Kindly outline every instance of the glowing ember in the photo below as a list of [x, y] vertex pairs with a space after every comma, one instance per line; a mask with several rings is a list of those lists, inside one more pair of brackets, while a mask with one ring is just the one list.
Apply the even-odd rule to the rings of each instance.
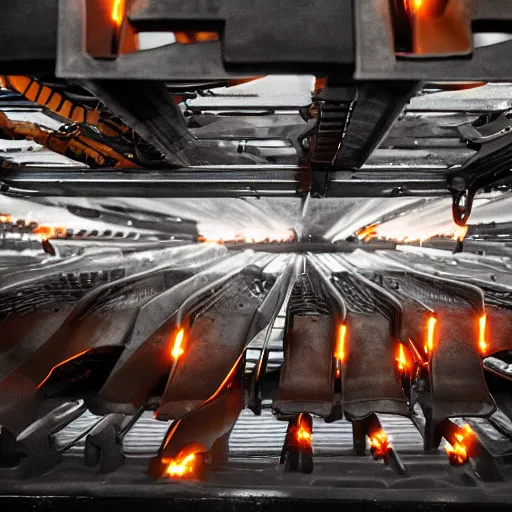
[[464, 240], [468, 230], [468, 226], [456, 226], [454, 229], [453, 236], [453, 240], [460, 241]]
[[478, 343], [479, 349], [482, 355], [485, 355], [487, 351], [488, 345], [487, 345], [485, 333], [486, 329], [486, 316], [484, 313], [479, 319], [479, 338]]
[[33, 229], [32, 234], [39, 236], [40, 241], [44, 242], [51, 239], [60, 238], [65, 238], [67, 234], [66, 228], [62, 227], [49, 226], [41, 225]]
[[388, 451], [392, 448], [391, 444], [387, 435], [383, 430], [380, 430], [374, 434], [370, 436], [370, 445], [372, 453], [375, 458], [383, 458], [387, 457]]
[[294, 430], [294, 434], [295, 438], [299, 445], [305, 448], [311, 448], [312, 440], [312, 433], [309, 426], [303, 419], [303, 414], [299, 414], [297, 421], [297, 426]]
[[304, 441], [309, 442], [311, 439], [311, 433], [307, 431], [304, 427], [301, 426], [298, 430], [297, 433], [297, 440], [298, 438], [299, 442]]
[[182, 345], [184, 337], [184, 329], [180, 329], [176, 335], [173, 347], [171, 353], [171, 354], [174, 359], [178, 359], [184, 352], [184, 348], [183, 350]]
[[346, 358], [345, 350], [347, 331], [347, 325], [341, 324], [338, 331], [337, 343], [335, 352], [334, 357], [343, 364], [345, 361], [345, 356]]
[[404, 347], [402, 343], [399, 343], [399, 351], [398, 356], [396, 359], [398, 366], [399, 371], [404, 372], [407, 370], [409, 365], [406, 357]]
[[464, 433], [456, 433], [454, 437], [455, 437], [455, 441], [453, 445], [447, 442], [445, 449], [449, 458], [450, 464], [455, 465], [459, 465], [463, 464], [468, 461], [469, 457], [468, 452], [468, 444], [471, 440], [471, 438], [474, 434], [471, 428], [467, 423], [463, 426]]
[[123, 19], [124, 5], [124, 0], [114, 0], [114, 2], [112, 10], [112, 22], [113, 20], [117, 26], [121, 25]]
[[427, 340], [424, 348], [426, 353], [432, 353], [434, 346], [435, 327], [437, 322], [436, 318], [432, 316], [428, 318], [427, 327]]
[[197, 461], [196, 453], [188, 453], [180, 453], [176, 458], [172, 459], [162, 459], [162, 462], [167, 465], [167, 467], [164, 474], [172, 478], [185, 478], [189, 477], [194, 476], [195, 465], [196, 459]]

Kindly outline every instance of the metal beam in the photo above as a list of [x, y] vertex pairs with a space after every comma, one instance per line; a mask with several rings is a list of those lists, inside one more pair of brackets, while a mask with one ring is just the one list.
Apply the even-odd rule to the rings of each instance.
[[131, 169], [103, 169], [99, 170], [83, 169], [31, 168], [16, 170], [3, 170], [1, 175], [0, 190], [7, 193], [34, 196], [99, 197], [226, 197], [293, 196], [297, 195], [308, 169], [294, 166], [209, 166], [207, 167], [189, 167], [165, 170]]

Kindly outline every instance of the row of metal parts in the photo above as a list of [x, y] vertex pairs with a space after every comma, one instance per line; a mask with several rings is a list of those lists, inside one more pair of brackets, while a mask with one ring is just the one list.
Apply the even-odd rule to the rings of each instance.
[[[132, 257], [131, 271], [119, 280], [120, 260], [81, 257], [64, 271], [47, 268], [29, 278], [18, 272], [4, 277], [0, 298], [2, 361], [0, 365], [0, 457], [8, 475], [23, 476], [44, 473], [61, 459], [64, 450], [53, 449], [48, 437], [88, 409], [104, 417], [88, 435], [86, 459], [104, 471], [112, 471], [122, 463], [122, 439], [145, 409], [155, 410], [155, 419], [173, 421], [156, 457], [150, 463], [149, 472], [153, 477], [199, 475], [195, 467], [216, 466], [228, 460], [230, 432], [245, 405], [259, 415], [264, 398], [271, 398], [277, 418], [290, 422], [281, 460], [289, 470], [311, 471], [311, 413], [330, 422], [346, 417], [353, 423], [356, 452], [362, 453], [366, 435], [371, 439], [374, 455], [392, 462], [399, 472], [403, 470], [374, 415], [384, 413], [410, 417], [423, 435], [425, 451], [436, 450], [443, 437], [451, 444], [450, 461], [460, 463], [472, 457], [484, 461], [479, 473], [484, 479], [500, 477], [494, 459], [470, 432], [447, 419], [451, 417], [488, 417], [497, 409], [483, 375], [482, 356], [510, 348], [512, 317], [507, 308], [484, 308], [484, 294], [474, 286], [413, 271], [375, 272], [371, 279], [353, 271], [332, 272], [336, 262], [310, 255], [277, 257], [248, 251], [226, 257], [226, 249], [218, 246], [186, 246], [166, 251], [166, 268], [141, 270], [140, 255]], [[270, 332], [282, 305], [288, 304], [284, 338], [284, 359], [276, 388], [266, 397]], [[246, 350], [259, 334], [261, 357], [249, 377], [244, 373]], [[83, 399], [82, 405], [69, 401]]]

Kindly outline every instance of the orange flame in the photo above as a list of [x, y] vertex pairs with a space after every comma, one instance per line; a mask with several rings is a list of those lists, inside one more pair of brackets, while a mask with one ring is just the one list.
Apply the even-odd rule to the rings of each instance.
[[3, 214], [1, 215], [0, 216], [0, 223], [11, 223], [12, 221], [12, 216], [7, 214]]
[[479, 318], [479, 339], [478, 344], [480, 351], [482, 355], [485, 355], [487, 351], [488, 345], [486, 341], [486, 313]]
[[465, 226], [458, 226], [454, 227], [453, 232], [453, 240], [457, 241], [462, 240], [464, 240], [465, 237], [469, 228], [467, 225]]
[[299, 445], [307, 448], [311, 447], [312, 441], [312, 433], [308, 425], [303, 422], [303, 416], [301, 412], [297, 419], [297, 426], [294, 433], [295, 434], [295, 438]]
[[38, 235], [41, 242], [44, 242], [51, 239], [60, 238], [65, 238], [67, 234], [67, 231], [65, 227], [60, 227], [41, 225], [33, 229], [32, 234]]
[[184, 337], [184, 328], [180, 329], [176, 335], [171, 353], [171, 354], [174, 359], [178, 359], [180, 356], [184, 354], [184, 350], [182, 347], [182, 345]]
[[445, 448], [450, 461], [450, 464], [455, 465], [460, 465], [465, 463], [469, 459], [467, 443], [474, 434], [471, 428], [468, 424], [465, 424], [463, 428], [465, 434], [459, 433], [454, 434], [455, 440], [452, 446], [448, 441]]
[[377, 230], [378, 224], [372, 224], [362, 228], [356, 232], [356, 235], [359, 240], [369, 241], [370, 239], [375, 237], [379, 235]]
[[347, 331], [347, 327], [345, 324], [341, 324], [338, 331], [337, 344], [335, 352], [334, 357], [343, 364], [345, 360], [346, 355], [345, 350]]
[[405, 352], [404, 347], [402, 343], [399, 343], [399, 347], [398, 356], [396, 359], [398, 366], [399, 371], [404, 372], [406, 371], [409, 365], [409, 364], [405, 355]]
[[371, 436], [370, 437], [370, 444], [373, 455], [376, 458], [381, 458], [385, 457], [392, 446], [386, 433], [381, 429]]
[[121, 25], [122, 21], [123, 21], [124, 7], [124, 0], [114, 0], [113, 6], [112, 9], [112, 20], [117, 26]]
[[427, 340], [424, 348], [426, 353], [432, 353], [434, 346], [435, 327], [437, 322], [436, 318], [434, 316], [430, 316], [427, 322]]
[[161, 461], [168, 466], [165, 471], [165, 474], [171, 478], [185, 478], [194, 476], [196, 457], [197, 453], [184, 449], [177, 457], [170, 459], [165, 458]]

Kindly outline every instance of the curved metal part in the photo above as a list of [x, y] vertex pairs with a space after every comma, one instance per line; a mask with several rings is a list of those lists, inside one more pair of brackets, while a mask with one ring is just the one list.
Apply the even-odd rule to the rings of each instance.
[[[191, 270], [168, 266], [180, 262], [178, 257], [175, 262], [170, 262], [167, 266], [149, 270], [97, 287], [80, 299], [71, 312], [67, 311], [65, 317], [53, 334], [46, 339], [29, 334], [22, 342], [21, 346], [14, 346], [11, 351], [18, 365], [0, 381], [0, 422], [14, 432], [18, 432], [35, 419], [44, 394], [38, 394], [38, 390], [56, 368], [69, 363], [92, 349], [104, 347], [122, 347], [130, 337], [140, 308], [153, 297], [164, 291], [170, 282], [179, 282], [184, 273], [188, 277]], [[185, 255], [185, 262], [188, 255], [184, 246], [179, 248], [169, 254]], [[96, 375], [90, 369], [89, 376]], [[37, 340], [39, 345], [33, 346]], [[209, 254], [205, 247], [204, 253]], [[55, 319], [53, 314], [49, 319]]]
[[[187, 312], [183, 322], [177, 325], [182, 329], [181, 355], [174, 357], [174, 361], [160, 405], [156, 413], [157, 419], [164, 420], [179, 418], [195, 410], [216, 393], [226, 377], [240, 359], [252, 337], [250, 328], [258, 325], [258, 313], [262, 314], [264, 303], [277, 284], [276, 282], [268, 291], [262, 281], [262, 271], [268, 258], [256, 262], [262, 267], [253, 264], [245, 268], [228, 280], [210, 296], [205, 296], [203, 290], [202, 299], [199, 303], [192, 297], [192, 306]], [[270, 302], [275, 297], [273, 293]], [[201, 380], [196, 375], [202, 375]]]
[[[59, 463], [62, 458], [62, 451], [57, 449], [51, 442], [50, 436], [63, 428], [83, 414], [87, 410], [82, 400], [75, 402], [67, 402], [51, 410], [42, 417], [30, 425], [17, 436], [16, 443], [12, 448], [23, 455], [18, 464], [15, 468], [0, 469], [0, 474], [4, 471], [9, 475], [16, 475], [22, 477], [31, 477], [45, 473]], [[0, 456], [8, 459], [10, 454], [3, 451]]]
[[[196, 452], [210, 453], [210, 458], [216, 445], [220, 442], [226, 443], [239, 415], [243, 408], [244, 402], [244, 397], [240, 379], [235, 376], [230, 385], [225, 389], [218, 396], [190, 414], [172, 423], [159, 450], [158, 455], [149, 462], [148, 473], [154, 478], [160, 478], [166, 475], [167, 466], [165, 461], [176, 457], [185, 447], [193, 445], [197, 447]], [[229, 449], [223, 451], [223, 460], [211, 462], [219, 463], [226, 462], [229, 455]]]
[[347, 309], [346, 304], [343, 298], [328, 276], [329, 276], [330, 272], [320, 261], [317, 256], [313, 255], [311, 252], [306, 257], [306, 261], [317, 271], [319, 276], [321, 276], [323, 285], [325, 286], [327, 292], [332, 300], [337, 312], [337, 321], [341, 322], [345, 321], [347, 314]]
[[361, 420], [374, 413], [408, 414], [407, 401], [396, 368], [395, 360], [398, 351], [401, 334], [403, 311], [401, 304], [388, 292], [355, 271], [349, 263], [339, 254], [336, 258], [325, 254], [324, 261], [338, 270], [334, 273], [335, 283], [347, 306], [345, 359], [341, 368], [342, 386], [342, 405], [345, 413], [355, 420]]
[[[482, 291], [475, 286], [446, 279], [412, 270], [406, 271], [386, 271], [382, 284], [390, 290], [400, 300], [409, 300], [413, 296], [417, 305], [421, 302], [431, 308], [435, 315], [435, 331], [432, 335], [432, 346], [428, 351], [427, 379], [429, 383], [425, 392], [418, 391], [418, 400], [424, 411], [426, 419], [425, 436], [426, 449], [436, 448], [441, 440], [437, 433], [437, 425], [446, 418], [458, 416], [489, 416], [495, 409], [495, 405], [488, 391], [483, 374], [481, 355], [478, 345], [478, 319], [485, 313]], [[426, 321], [425, 313], [410, 307], [405, 310], [418, 323]], [[417, 328], [417, 338], [412, 340], [421, 347], [426, 337], [426, 322], [423, 332]]]
[[171, 354], [173, 336], [176, 332], [176, 326], [180, 324], [180, 310], [183, 317], [186, 312], [182, 307], [185, 302], [191, 306], [204, 295], [217, 287], [256, 259], [264, 257], [255, 255], [253, 251], [246, 251], [220, 261], [198, 274], [188, 278], [163, 292], [155, 297], [141, 308], [135, 321], [131, 338], [126, 342], [124, 351], [100, 392], [89, 404], [91, 410], [99, 412], [123, 412], [130, 415], [138, 408], [145, 404], [152, 390], [171, 369], [173, 365]]
[[278, 389], [273, 402], [273, 408], [283, 417], [304, 413], [314, 414], [327, 418], [331, 415], [336, 404], [334, 391], [335, 371], [334, 356], [338, 321], [344, 318], [344, 305], [337, 292], [333, 293], [332, 286], [318, 264], [309, 255], [304, 260], [306, 264], [303, 272], [295, 282], [287, 308], [284, 347], [284, 360], [281, 371]]
[[118, 437], [126, 417], [122, 414], [108, 414], [99, 421], [86, 437], [84, 452], [84, 460], [86, 465], [91, 467], [98, 466], [98, 473], [109, 473], [114, 471], [120, 467], [124, 462], [125, 458], [122, 452], [122, 445]]
[[355, 271], [350, 263], [347, 264], [347, 260], [340, 254], [334, 256], [329, 254], [325, 257], [335, 261], [337, 260], [343, 263], [348, 273], [361, 282], [365, 286], [373, 291], [378, 296], [380, 301], [384, 304], [390, 317], [391, 331], [391, 335], [397, 339], [400, 335], [402, 326], [403, 312], [400, 302], [390, 293], [380, 287], [362, 275], [362, 274]]
[[260, 391], [261, 382], [266, 372], [269, 352], [267, 348], [270, 340], [273, 326], [283, 305], [288, 303], [294, 284], [304, 265], [303, 256], [299, 255], [295, 255], [292, 260], [288, 262], [287, 271], [291, 269], [291, 274], [287, 280], [279, 289], [279, 293], [274, 311], [268, 323], [260, 352], [260, 356], [251, 375], [248, 407], [258, 416], [261, 412], [261, 405], [262, 399]]

